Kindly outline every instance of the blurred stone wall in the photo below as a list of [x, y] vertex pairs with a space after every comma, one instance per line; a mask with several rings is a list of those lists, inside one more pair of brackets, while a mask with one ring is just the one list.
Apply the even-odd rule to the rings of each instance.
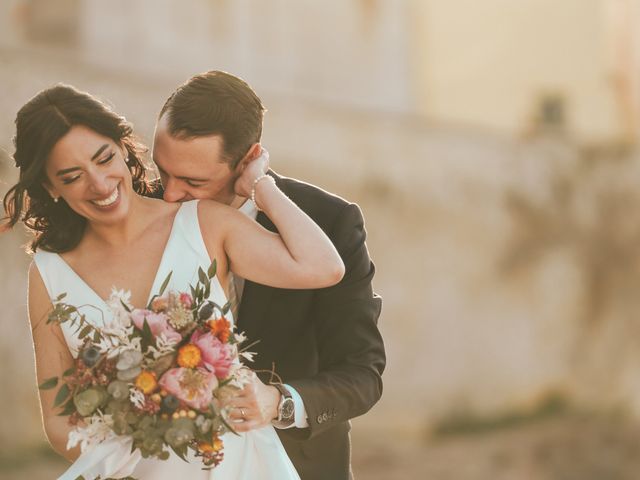
[[[483, 414], [533, 407], [554, 391], [582, 405], [633, 407], [639, 400], [633, 322], [634, 261], [621, 277], [616, 259], [635, 256], [634, 230], [623, 221], [635, 215], [632, 187], [637, 175], [638, 158], [629, 152], [587, 151], [568, 137], [540, 133], [525, 140], [491, 127], [492, 109], [486, 104], [487, 122], [475, 124], [439, 120], [414, 110], [418, 94], [429, 94], [431, 86], [417, 73], [431, 63], [417, 63], [414, 50], [422, 48], [416, 28], [426, 24], [411, 14], [428, 14], [411, 2], [307, 2], [195, 1], [189, 5], [167, 1], [110, 2], [50, 0], [72, 6], [58, 21], [77, 23], [79, 41], [64, 37], [46, 45], [26, 33], [35, 1], [15, 0], [0, 5], [1, 21], [12, 28], [0, 45], [0, 110], [0, 146], [4, 151], [0, 193], [15, 179], [10, 160], [13, 119], [19, 107], [40, 89], [63, 80], [107, 100], [133, 123], [142, 139], [149, 143], [158, 109], [176, 85], [200, 70], [223, 67], [246, 78], [268, 107], [263, 138], [278, 172], [310, 181], [361, 204], [366, 216], [370, 250], [379, 270], [373, 285], [385, 300], [381, 324], [389, 355], [384, 397], [372, 412], [355, 422], [360, 430], [421, 432], [450, 415], [467, 411]], [[19, 230], [0, 238], [1, 285], [0, 348], [4, 386], [0, 406], [15, 413], [2, 421], [0, 445], [41, 439], [30, 342], [25, 313], [25, 274], [29, 259], [18, 248], [26, 239]], [[457, 89], [446, 90], [444, 82], [433, 94], [443, 101]], [[613, 198], [610, 186], [623, 193], [625, 202]], [[508, 104], [515, 91], [493, 100]]]

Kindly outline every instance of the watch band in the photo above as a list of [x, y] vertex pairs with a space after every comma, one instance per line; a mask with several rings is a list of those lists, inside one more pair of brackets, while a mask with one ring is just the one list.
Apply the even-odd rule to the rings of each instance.
[[[295, 420], [295, 407], [292, 395], [284, 385], [280, 383], [273, 383], [272, 385], [277, 388], [281, 395], [280, 402], [278, 406], [278, 418], [271, 422], [276, 426], [281, 428], [289, 426], [293, 424]], [[287, 409], [289, 411], [289, 415], [285, 418], [284, 414]]]

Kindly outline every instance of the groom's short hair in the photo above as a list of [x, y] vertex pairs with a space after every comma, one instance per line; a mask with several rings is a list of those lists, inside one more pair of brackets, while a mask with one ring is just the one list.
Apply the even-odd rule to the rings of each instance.
[[186, 139], [203, 136], [220, 135], [223, 140], [223, 157], [233, 169], [245, 155], [253, 144], [260, 141], [262, 130], [262, 122], [265, 109], [260, 99], [249, 85], [240, 78], [222, 71], [210, 71], [195, 76], [179, 87], [166, 101], [159, 114], [159, 118], [166, 116], [169, 134], [177, 138]]

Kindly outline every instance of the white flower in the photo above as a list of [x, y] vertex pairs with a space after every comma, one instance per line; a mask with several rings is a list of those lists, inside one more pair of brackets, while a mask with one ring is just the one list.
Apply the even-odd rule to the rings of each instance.
[[255, 360], [253, 358], [256, 354], [256, 352], [241, 352], [240, 351], [239, 356], [245, 358], [247, 361], [252, 362]]
[[133, 405], [140, 409], [144, 408], [145, 402], [145, 396], [143, 392], [135, 387], [131, 387], [130, 390], [130, 394], [129, 398]]
[[113, 285], [109, 300], [106, 303], [112, 310], [121, 309], [126, 312], [126, 310], [123, 306], [124, 303], [127, 306], [129, 310], [133, 310], [133, 306], [130, 304], [131, 292], [123, 290], [119, 290]]
[[234, 333], [234, 338], [236, 342], [236, 343], [240, 343], [244, 342], [247, 338], [244, 333]]
[[112, 429], [113, 421], [111, 415], [105, 415], [98, 413], [86, 419], [86, 426], [82, 427], [77, 426], [69, 432], [67, 446], [68, 450], [73, 448], [80, 444], [81, 451], [84, 452], [95, 447], [96, 445], [116, 436]]
[[163, 331], [160, 335], [156, 336], [155, 339], [156, 346], [149, 346], [146, 352], [152, 354], [154, 361], [161, 357], [174, 352], [175, 347], [180, 341], [180, 339], [175, 339], [167, 338], [166, 334]]
[[131, 309], [130, 302], [131, 293], [128, 291], [118, 290], [113, 286], [110, 299], [106, 302], [109, 309], [103, 317], [103, 324], [100, 328], [102, 335], [102, 340], [95, 346], [103, 353], [107, 353], [109, 358], [114, 358], [123, 351], [128, 350], [141, 350], [140, 338], [131, 339], [134, 329], [130, 313], [127, 308]]
[[244, 388], [244, 386], [250, 383], [255, 375], [253, 371], [245, 367], [239, 363], [234, 363], [231, 367], [229, 373], [230, 380], [229, 385], [233, 386], [240, 389]]

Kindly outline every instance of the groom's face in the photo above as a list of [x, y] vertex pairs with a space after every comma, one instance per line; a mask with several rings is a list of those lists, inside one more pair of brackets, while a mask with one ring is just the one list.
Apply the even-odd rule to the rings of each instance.
[[219, 135], [214, 135], [182, 139], [173, 137], [169, 132], [164, 117], [159, 120], [155, 133], [153, 151], [153, 159], [159, 171], [164, 191], [164, 200], [170, 202], [180, 202], [196, 199], [212, 199], [227, 204], [231, 204], [235, 197], [234, 186], [237, 175], [223, 158], [223, 138]]

